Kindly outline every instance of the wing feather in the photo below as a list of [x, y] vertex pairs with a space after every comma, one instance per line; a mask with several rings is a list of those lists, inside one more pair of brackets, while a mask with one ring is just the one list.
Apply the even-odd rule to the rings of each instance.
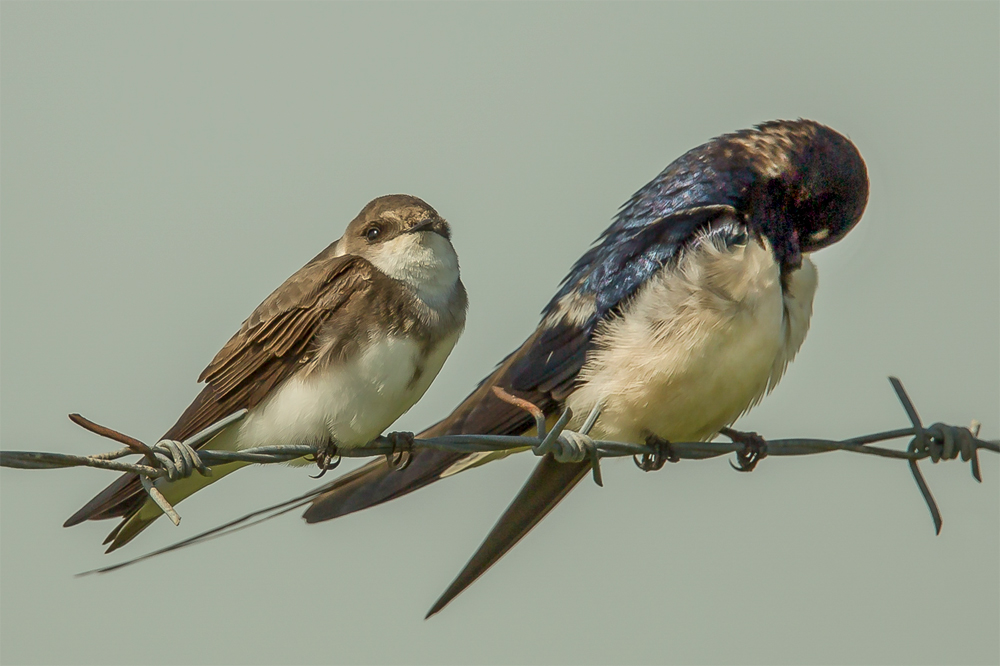
[[[300, 362], [317, 347], [317, 335], [352, 335], [349, 328], [328, 331], [323, 325], [335, 313], [351, 303], [356, 307], [371, 299], [373, 282], [388, 279], [364, 259], [353, 255], [337, 256], [332, 245], [292, 276], [259, 305], [201, 374], [199, 380], [208, 383], [174, 425], [163, 436], [167, 439], [183, 440], [240, 409], [252, 409], [286, 378], [302, 366]], [[87, 520], [131, 515], [142, 504], [141, 489], [136, 475], [125, 474], [96, 496], [66, 521], [65, 525], [70, 526]]]

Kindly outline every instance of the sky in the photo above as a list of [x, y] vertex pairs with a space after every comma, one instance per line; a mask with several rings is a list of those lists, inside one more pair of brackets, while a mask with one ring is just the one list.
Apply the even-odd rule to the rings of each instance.
[[[810, 336], [778, 388], [736, 426], [771, 437], [843, 438], [908, 425], [885, 377], [900, 376], [926, 423], [982, 421], [985, 438], [1000, 434], [1000, 6], [995, 3], [579, 3], [2, 3], [0, 20], [0, 447], [94, 454], [109, 444], [68, 422], [73, 411], [152, 443], [195, 397], [199, 372], [265, 295], [335, 238], [370, 198], [400, 191], [422, 197], [451, 222], [471, 305], [465, 333], [427, 395], [393, 426], [416, 431], [442, 417], [531, 332], [560, 280], [628, 198], [681, 153], [720, 134], [778, 118], [812, 118], [851, 137], [867, 161], [872, 189], [865, 217], [845, 240], [813, 256], [821, 275]], [[100, 544], [113, 522], [92, 522], [66, 530], [61, 522], [114, 477], [101, 470], [0, 471], [0, 661], [6, 664], [423, 663], [997, 663], [1000, 659], [1000, 455], [982, 454], [983, 484], [960, 461], [923, 466], [945, 520], [938, 537], [904, 462], [840, 453], [763, 461], [752, 474], [734, 474], [724, 458], [673, 465], [646, 475], [626, 460], [604, 462], [604, 489], [584, 482], [521, 543], [444, 611], [426, 622], [423, 615], [470, 556], [531, 471], [533, 456], [514, 456], [385, 505], [328, 523], [308, 525], [294, 515], [108, 575], [76, 578], [74, 574], [146, 552], [315, 486], [311, 469], [270, 466], [244, 469], [180, 505], [180, 528], [161, 520], [125, 549], [106, 557]]]

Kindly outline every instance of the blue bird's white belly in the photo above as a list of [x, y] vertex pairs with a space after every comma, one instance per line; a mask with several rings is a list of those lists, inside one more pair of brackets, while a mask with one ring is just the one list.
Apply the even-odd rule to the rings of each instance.
[[775, 385], [805, 339], [818, 277], [813, 263], [805, 256], [801, 268], [788, 276], [785, 290], [770, 247], [753, 240], [742, 246], [719, 247], [707, 239], [685, 254], [676, 267], [664, 268], [640, 290], [619, 316], [604, 322], [596, 332], [595, 346], [580, 374], [580, 387], [566, 399], [576, 416], [570, 426], [576, 426], [599, 400], [603, 402], [603, 411], [592, 434], [601, 438], [641, 443], [649, 433], [671, 441], [696, 441], [709, 439], [759, 401]]

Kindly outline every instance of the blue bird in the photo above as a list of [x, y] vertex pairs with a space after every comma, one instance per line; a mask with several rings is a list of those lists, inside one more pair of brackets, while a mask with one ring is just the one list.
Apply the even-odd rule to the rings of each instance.
[[[869, 188], [866, 166], [854, 143], [832, 129], [810, 120], [775, 121], [719, 137], [684, 154], [630, 198], [592, 248], [577, 261], [544, 311], [538, 328], [447, 417], [418, 436], [425, 437], [465, 433], [532, 434], [536, 425], [530, 414], [496, 396], [494, 386], [538, 405], [551, 420], [568, 406], [575, 415], [567, 427], [575, 430], [598, 403], [601, 413], [590, 434], [593, 438], [651, 444], [712, 439], [721, 431], [753, 444], [756, 438], [727, 428], [774, 387], [806, 338], [818, 273], [808, 254], [839, 241], [857, 224], [866, 206]], [[502, 456], [494, 453], [464, 454], [425, 450], [416, 451], [408, 468], [393, 471], [383, 459], [343, 475], [315, 497], [304, 516], [309, 523], [331, 519], [393, 499], [453, 474]], [[562, 462], [552, 453], [544, 455], [532, 475], [461, 573], [427, 614], [438, 612], [520, 540], [588, 473], [590, 461]]]

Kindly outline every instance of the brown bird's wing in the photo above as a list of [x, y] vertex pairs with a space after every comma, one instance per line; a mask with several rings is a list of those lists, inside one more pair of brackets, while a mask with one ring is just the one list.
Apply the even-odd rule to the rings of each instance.
[[[334, 313], [353, 309], [372, 307], [371, 286], [375, 281], [389, 279], [364, 259], [353, 255], [336, 256], [332, 245], [293, 275], [260, 304], [198, 378], [208, 384], [165, 435], [165, 439], [184, 440], [237, 410], [253, 408], [274, 388], [303, 365], [318, 351], [315, 344], [316, 334]], [[124, 474], [67, 520], [64, 525], [68, 527], [90, 519], [102, 519], [123, 516], [127, 519], [146, 499], [135, 474]], [[354, 342], [356, 331], [342, 330], [328, 324], [323, 328], [334, 353], [344, 353]]]

